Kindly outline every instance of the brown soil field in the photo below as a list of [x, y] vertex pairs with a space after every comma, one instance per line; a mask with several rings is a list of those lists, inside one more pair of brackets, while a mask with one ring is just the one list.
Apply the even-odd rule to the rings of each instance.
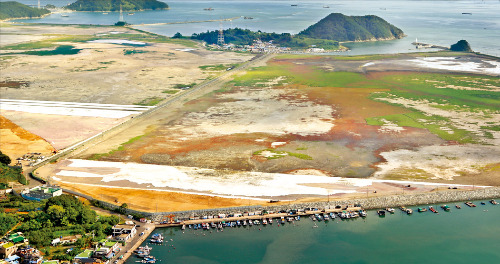
[[55, 149], [48, 142], [41, 137], [30, 132], [24, 129], [5, 117], [0, 114], [0, 150], [11, 158], [12, 162], [15, 163], [16, 158], [21, 157], [25, 154], [30, 153], [40, 153], [43, 155], [48, 156]]
[[61, 187], [71, 189], [76, 191], [96, 198], [100, 200], [119, 205], [126, 203], [132, 209], [150, 212], [164, 212], [190, 210], [207, 209], [217, 207], [230, 207], [254, 205], [264, 205], [269, 203], [262, 201], [239, 199], [229, 199], [217, 197], [201, 195], [194, 195], [174, 192], [124, 188], [111, 188], [109, 187], [79, 184], [58, 183]]

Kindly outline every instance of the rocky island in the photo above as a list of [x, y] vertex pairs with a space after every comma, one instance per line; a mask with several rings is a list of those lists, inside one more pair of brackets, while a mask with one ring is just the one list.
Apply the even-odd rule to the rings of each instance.
[[119, 11], [121, 7], [122, 11], [132, 11], [155, 10], [159, 10], [168, 9], [169, 7], [166, 3], [156, 0], [77, 0], [77, 1], [67, 6], [66, 8], [71, 10], [78, 11], [93, 11], [97, 12], [104, 11]]

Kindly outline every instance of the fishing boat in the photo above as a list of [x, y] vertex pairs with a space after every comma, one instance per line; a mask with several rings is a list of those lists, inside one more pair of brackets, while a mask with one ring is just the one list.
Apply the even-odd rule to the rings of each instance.
[[401, 211], [406, 212], [406, 207], [402, 206], [400, 208]]
[[269, 218], [268, 220], [269, 224], [273, 224], [273, 222], [272, 218]]
[[481, 202], [481, 205], [485, 205], [486, 203], [485, 202]]
[[61, 17], [69, 17], [69, 15], [65, 14], [61, 14]]
[[182, 225], [181, 230], [185, 230], [186, 229], [186, 225]]
[[260, 221], [258, 220], [254, 220], [254, 224], [256, 225], [260, 225]]
[[450, 207], [446, 205], [444, 205], [440, 207], [442, 208], [442, 209], [446, 211], [450, 211]]
[[300, 216], [296, 216], [295, 219], [296, 221], [300, 221]]
[[214, 9], [210, 7], [209, 8], [205, 8], [202, 10], [209, 11], [213, 11]]
[[291, 4], [292, 8], [293, 7], [299, 6], [296, 4]]
[[215, 222], [213, 222], [212, 221], [211, 226], [213, 229], [217, 228], [217, 226]]
[[424, 212], [428, 210], [425, 208], [418, 208], [418, 212]]
[[281, 224], [285, 224], [285, 218], [282, 216], [280, 220], [282, 220], [280, 222]]
[[249, 226], [253, 226], [253, 224], [252, 220], [248, 220], [248, 222]]
[[266, 219], [264, 218], [262, 222], [263, 225], [267, 225], [268, 223]]
[[101, 13], [104, 15], [105, 15], [109, 14], [106, 12]]
[[386, 211], [391, 213], [391, 214], [395, 212], [394, 208], [386, 208]]
[[438, 213], [438, 211], [434, 208], [432, 207], [434, 206], [429, 206], [429, 210], [434, 213]]
[[458, 209], [461, 209], [461, 206], [457, 204], [454, 206]]
[[493, 199], [489, 201], [491, 202], [490, 203], [494, 205], [497, 205], [499, 203], [497, 202]]
[[385, 216], [385, 213], [387, 213], [383, 210], [379, 210], [378, 209], [377, 214], [381, 217]]
[[324, 8], [330, 8], [330, 7], [326, 5], [324, 6], [322, 7]]
[[465, 202], [466, 205], [470, 207], [476, 207], [476, 205], [474, 203], [470, 202]]
[[153, 234], [150, 240], [151, 243], [160, 244], [162, 244], [164, 239], [162, 235], [160, 233], [156, 233], [154, 234]]
[[324, 221], [329, 221], [329, 217], [328, 214], [324, 213], [326, 214], [323, 214], [323, 217]]
[[359, 215], [362, 217], [366, 217], [367, 215], [366, 211], [364, 210], [359, 210]]
[[128, 15], [134, 15], [136, 13], [128, 13]]
[[412, 214], [413, 212], [413, 210], [409, 208], [407, 209], [406, 210], [407, 215], [408, 214]]
[[317, 214], [315, 214], [315, 216], [318, 221], [322, 221], [322, 219], [321, 215]]

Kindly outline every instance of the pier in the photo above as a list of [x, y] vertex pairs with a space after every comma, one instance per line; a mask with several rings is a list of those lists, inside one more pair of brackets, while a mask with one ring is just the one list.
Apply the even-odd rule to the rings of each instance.
[[433, 48], [445, 50], [449, 50], [449, 47], [442, 46], [431, 44], [416, 41], [411, 43], [413, 45], [418, 49], [429, 48]]

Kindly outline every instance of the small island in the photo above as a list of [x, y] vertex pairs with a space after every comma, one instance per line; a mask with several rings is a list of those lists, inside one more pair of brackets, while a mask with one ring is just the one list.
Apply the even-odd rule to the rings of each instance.
[[[382, 18], [375, 16], [347, 16], [337, 13], [332, 13], [307, 29], [295, 35], [288, 33], [267, 33], [259, 31], [255, 32], [250, 30], [238, 28], [223, 30], [224, 44], [228, 44], [238, 46], [246, 46], [254, 51], [256, 46], [261, 47], [262, 51], [269, 51], [265, 49], [308, 50], [314, 52], [318, 52], [340, 50], [347, 50], [339, 43], [350, 41], [370, 41], [387, 40], [403, 38], [405, 35], [402, 30], [390, 24]], [[222, 44], [218, 42], [219, 31], [209, 31], [192, 35], [191, 39], [201, 40], [211, 45]]]
[[373, 41], [398, 39], [403, 38], [405, 35], [402, 30], [389, 23], [380, 17], [372, 15], [360, 16], [347, 16], [340, 13], [333, 13], [298, 34], [298, 36], [301, 36], [310, 38], [334, 40], [342, 42], [355, 41]]
[[78, 11], [89, 11], [94, 12], [109, 11], [120, 11], [121, 8], [124, 11], [133, 11], [156, 10], [162, 10], [170, 8], [166, 3], [156, 0], [77, 0], [77, 1], [67, 6], [66, 8], [71, 10]]
[[50, 13], [50, 11], [46, 9], [40, 9], [27, 6], [18, 2], [12, 1], [6, 2], [0, 2], [0, 20], [3, 20], [17, 18], [37, 18], [41, 17]]

